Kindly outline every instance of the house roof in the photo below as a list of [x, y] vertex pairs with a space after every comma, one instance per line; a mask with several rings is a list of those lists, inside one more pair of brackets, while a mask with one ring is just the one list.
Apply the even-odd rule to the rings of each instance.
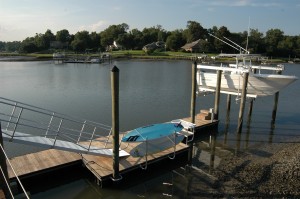
[[196, 48], [200, 48], [200, 39], [195, 41], [194, 41], [190, 43], [188, 43], [181, 47], [181, 48], [185, 49], [189, 49], [194, 48], [195, 49]]

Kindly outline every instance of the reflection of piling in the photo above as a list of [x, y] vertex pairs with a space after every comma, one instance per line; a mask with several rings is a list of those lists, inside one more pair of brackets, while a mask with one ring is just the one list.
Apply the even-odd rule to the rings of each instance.
[[[4, 153], [4, 152], [1, 148], [0, 150], [0, 164], [2, 173], [1, 171], [0, 176], [0, 189], [2, 188], [6, 196], [9, 196], [9, 189], [6, 183], [5, 182], [5, 177], [8, 181], [9, 180], [7, 168], [6, 159]], [[0, 143], [3, 149], [4, 149], [3, 143], [2, 130], [1, 125], [1, 121], [0, 123]]]
[[243, 121], [243, 117], [245, 106], [247, 90], [248, 78], [249, 74], [247, 71], [245, 74], [244, 72], [243, 84], [241, 100], [239, 112], [238, 124], [237, 133], [241, 133], [242, 129]]
[[216, 141], [216, 133], [214, 132], [210, 138], [211, 138], [210, 143], [211, 154], [210, 155], [210, 160], [209, 173], [211, 174], [214, 168], [215, 155]]
[[112, 101], [112, 122], [113, 150], [113, 180], [117, 181], [116, 180], [120, 179], [119, 170], [119, 69], [115, 66], [114, 66], [111, 71], [111, 81]]
[[219, 70], [217, 72], [217, 78], [216, 89], [215, 98], [214, 109], [215, 113], [214, 111], [215, 119], [217, 119], [218, 121], [219, 109], [220, 93], [221, 83], [221, 78], [222, 72], [223, 71]]

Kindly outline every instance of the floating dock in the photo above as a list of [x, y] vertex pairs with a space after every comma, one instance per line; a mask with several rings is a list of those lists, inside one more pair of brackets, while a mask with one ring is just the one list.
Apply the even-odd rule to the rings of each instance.
[[[87, 169], [96, 179], [100, 186], [110, 184], [114, 181], [112, 180], [113, 168], [113, 158], [110, 156], [100, 156], [84, 154], [81, 154], [53, 149], [46, 150], [16, 157], [10, 159], [13, 166], [22, 183], [24, 181], [32, 183], [40, 183], [33, 180], [46, 173], [57, 173], [64, 172], [67, 170], [72, 170], [72, 168], [84, 165]], [[146, 167], [169, 164], [170, 165], [184, 165], [188, 164], [188, 157], [190, 146], [184, 143], [179, 143], [176, 147], [172, 147], [163, 151], [144, 157], [135, 157], [131, 156], [124, 157], [120, 157], [119, 162], [119, 172], [123, 179], [119, 181], [121, 182], [131, 177], [135, 172], [143, 170], [147, 171]], [[195, 118], [195, 139], [200, 136], [205, 134], [207, 135], [216, 132], [218, 127], [218, 121], [205, 120], [199, 113]], [[129, 153], [137, 144], [133, 143], [121, 143], [120, 147]], [[8, 168], [8, 172], [10, 180], [15, 180], [15, 176], [10, 168]], [[184, 118], [185, 121], [190, 121], [190, 118]], [[113, 147], [108, 144], [107, 148]], [[176, 157], [172, 159], [173, 155]]]

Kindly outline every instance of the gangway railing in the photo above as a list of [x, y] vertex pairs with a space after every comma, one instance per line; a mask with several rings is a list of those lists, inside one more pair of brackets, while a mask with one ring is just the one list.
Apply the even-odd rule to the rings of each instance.
[[[83, 120], [60, 113], [20, 102], [1, 97], [0, 98], [0, 121], [2, 122], [4, 129], [2, 129], [3, 135], [3, 139], [6, 141], [23, 143], [24, 144], [37, 145], [42, 147], [53, 148], [82, 153], [106, 155], [112, 155], [112, 149], [107, 148], [111, 135], [111, 126], [87, 120]], [[127, 155], [126, 151], [120, 151], [119, 155], [122, 156]]]
[[[26, 191], [19, 178], [10, 161], [2, 145], [0, 143], [0, 153], [3, 154], [6, 160], [6, 161], [11, 169], [11, 170], [16, 178], [18, 183], [22, 190], [22, 192], [24, 195], [23, 199], [24, 198], [30, 199]], [[0, 169], [2, 177], [4, 180], [5, 185], [8, 191], [6, 192], [9, 192], [5, 194], [9, 195], [11, 198], [15, 198], [16, 193], [14, 193], [11, 187], [10, 182], [5, 173], [5, 170], [8, 168], [2, 168], [0, 165]], [[19, 195], [19, 193], [16, 194]]]

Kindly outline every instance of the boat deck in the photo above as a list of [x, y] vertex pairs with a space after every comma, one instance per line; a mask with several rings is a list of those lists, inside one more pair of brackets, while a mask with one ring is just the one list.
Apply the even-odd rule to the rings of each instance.
[[[113, 160], [111, 156], [101, 156], [86, 154], [81, 154], [53, 149], [47, 150], [15, 157], [10, 160], [17, 174], [22, 181], [22, 177], [26, 178], [32, 176], [52, 170], [52, 171], [60, 168], [73, 165], [78, 164], [83, 162], [88, 169], [93, 173], [96, 178], [102, 181], [111, 177], [113, 173]], [[119, 159], [119, 170], [121, 175], [129, 172], [133, 170], [140, 169], [140, 165], [145, 167], [146, 161], [146, 157], [135, 157], [131, 156], [121, 157]], [[163, 151], [147, 156], [147, 161], [148, 165], [162, 160], [169, 159], [169, 156], [174, 156], [174, 147], [172, 147]], [[209, 120], [203, 120], [196, 116], [196, 129], [206, 125], [216, 125], [217, 121], [212, 122]], [[189, 146], [183, 143], [179, 143], [175, 148], [175, 153], [176, 155], [189, 151]], [[129, 153], [137, 144], [135, 143], [121, 143], [121, 149], [122, 149]], [[11, 169], [12, 168], [8, 168], [9, 178], [11, 179], [15, 177]], [[108, 148], [112, 147], [111, 140], [107, 146]], [[190, 121], [189, 117], [182, 120]], [[123, 137], [120, 135], [120, 139]], [[99, 146], [100, 144], [103, 142], [99, 142]], [[203, 132], [201, 129], [201, 133]]]

